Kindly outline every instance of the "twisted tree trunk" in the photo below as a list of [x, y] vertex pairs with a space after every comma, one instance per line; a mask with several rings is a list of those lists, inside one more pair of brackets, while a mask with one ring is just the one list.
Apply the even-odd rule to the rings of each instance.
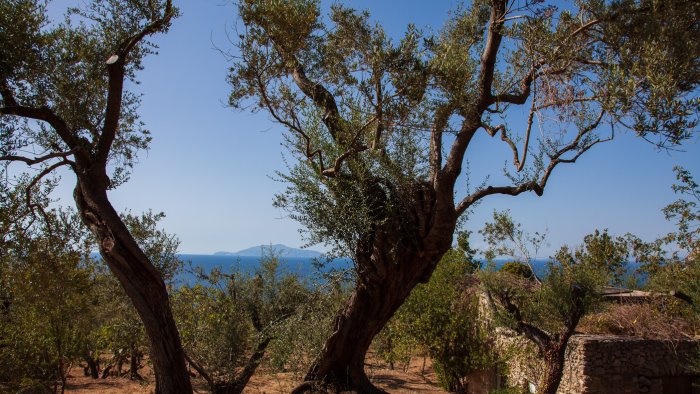
[[366, 240], [358, 244], [355, 260], [357, 268], [357, 282], [349, 300], [336, 317], [333, 324], [333, 332], [326, 342], [320, 357], [308, 371], [304, 383], [295, 389], [293, 393], [313, 391], [320, 382], [327, 391], [353, 391], [361, 393], [383, 393], [369, 381], [364, 369], [365, 357], [374, 337], [379, 333], [402, 304], [417, 284], [427, 282], [439, 261], [451, 245], [456, 219], [454, 214], [440, 216], [440, 203], [435, 201], [429, 189], [418, 188], [412, 215], [393, 217], [379, 229], [370, 233]]
[[97, 171], [97, 175], [86, 173], [79, 175], [78, 182], [74, 191], [74, 198], [83, 221], [87, 225], [98, 240], [101, 255], [130, 298], [142, 321], [150, 344], [150, 356], [154, 366], [156, 385], [155, 393], [191, 393], [192, 389], [178, 332], [172, 314], [165, 284], [158, 272], [138, 245], [107, 198], [107, 183], [106, 176]]
[[439, 257], [434, 256], [423, 258], [415, 255], [411, 260], [385, 261], [379, 264], [375, 259], [373, 263], [384, 268], [383, 277], [359, 278], [358, 283], [349, 300], [334, 321], [333, 333], [326, 342], [321, 357], [310, 369], [305, 380], [310, 381], [320, 381], [333, 386], [336, 391], [353, 390], [364, 393], [383, 392], [371, 384], [364, 370], [365, 357], [373, 339], [382, 329], [408, 296], [412, 288], [420, 282], [424, 281], [426, 276], [437, 263]]

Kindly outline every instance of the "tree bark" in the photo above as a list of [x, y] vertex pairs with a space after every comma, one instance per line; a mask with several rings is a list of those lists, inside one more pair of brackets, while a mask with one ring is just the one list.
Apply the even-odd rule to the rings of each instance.
[[172, 314], [165, 284], [155, 268], [140, 248], [109, 201], [106, 193], [108, 181], [104, 172], [97, 171], [97, 176], [86, 171], [78, 175], [78, 182], [74, 191], [74, 198], [82, 219], [99, 241], [100, 253], [134, 305], [142, 321], [150, 343], [150, 356], [154, 366], [156, 385], [155, 392], [159, 394], [191, 393], [192, 389], [178, 332]]
[[553, 344], [544, 352], [544, 366], [545, 370], [538, 386], [537, 394], [556, 394], [562, 378], [563, 374], [565, 359], [566, 346], [566, 342]]
[[138, 370], [140, 366], [140, 353], [138, 349], [135, 344], [132, 344], [130, 354], [130, 359], [129, 378], [132, 380], [144, 380], [139, 373]]
[[393, 196], [405, 201], [396, 201], [395, 205], [405, 204], [406, 199], [412, 204], [408, 209], [389, 212], [384, 211], [387, 197], [377, 197], [377, 216], [385, 219], [375, 221], [382, 224], [369, 231], [357, 245], [355, 255], [357, 277], [355, 287], [349, 299], [334, 321], [332, 334], [326, 341], [321, 355], [308, 371], [304, 383], [296, 388], [293, 393], [317, 391], [321, 385], [325, 391], [352, 391], [360, 393], [384, 393], [371, 383], [364, 370], [365, 357], [374, 337], [380, 332], [417, 284], [427, 282], [439, 261], [450, 247], [457, 219], [451, 193], [445, 194], [442, 199], [436, 199], [436, 194], [430, 185], [415, 184], [410, 195]]
[[86, 376], [90, 376], [94, 379], [98, 379], [99, 377], [99, 359], [95, 359], [92, 355], [89, 354], [84, 357], [88, 368]]
[[[371, 253], [358, 253], [357, 259], [358, 275], [357, 283], [349, 300], [334, 321], [333, 333], [326, 342], [322, 354], [306, 374], [305, 381], [321, 382], [335, 391], [353, 391], [363, 393], [383, 393], [369, 381], [364, 369], [365, 357], [372, 340], [382, 329], [418, 283], [426, 282], [440, 259], [450, 246], [452, 237], [452, 230], [441, 236], [440, 242], [433, 241], [416, 251], [409, 248], [394, 256], [390, 251], [397, 246], [394, 239], [374, 240]], [[300, 386], [293, 392], [306, 392], [314, 388], [309, 384]]]

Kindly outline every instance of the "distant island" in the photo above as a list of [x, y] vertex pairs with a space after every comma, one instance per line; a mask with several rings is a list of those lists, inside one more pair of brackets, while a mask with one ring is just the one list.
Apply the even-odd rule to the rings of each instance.
[[324, 255], [320, 252], [312, 250], [294, 248], [281, 244], [276, 244], [274, 245], [260, 245], [248, 248], [235, 252], [220, 251], [213, 254], [215, 255], [222, 256], [258, 257], [262, 257], [263, 252], [268, 253], [271, 251], [277, 256], [291, 258], [315, 258]]

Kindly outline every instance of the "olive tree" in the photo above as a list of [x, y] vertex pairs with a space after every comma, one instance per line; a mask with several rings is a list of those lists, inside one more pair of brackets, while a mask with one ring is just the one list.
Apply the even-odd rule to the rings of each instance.
[[150, 352], [156, 375], [156, 393], [191, 392], [191, 387], [177, 330], [172, 315], [164, 282], [108, 199], [107, 191], [125, 181], [139, 151], [147, 147], [151, 137], [138, 117], [139, 96], [126, 90], [125, 85], [135, 81], [144, 57], [156, 48], [148, 39], [155, 34], [167, 31], [178, 12], [170, 0], [88, 1], [79, 8], [71, 9], [62, 21], [49, 21], [44, 0], [1, 0], [0, 6], [0, 162], [28, 166], [34, 171], [25, 191], [29, 197], [41, 179], [63, 166], [76, 175], [74, 198], [79, 215], [98, 241], [100, 253], [136, 308], [150, 341]]
[[537, 394], [552, 394], [556, 393], [563, 375], [566, 350], [570, 339], [582, 317], [593, 310], [600, 300], [600, 292], [607, 277], [586, 264], [562, 265], [551, 263], [546, 276], [539, 284], [532, 278], [524, 278], [508, 272], [482, 272], [480, 279], [483, 287], [495, 311], [497, 324], [507, 327], [522, 335], [534, 344], [543, 362], [543, 370], [537, 385]]
[[[12, 189], [0, 188], [0, 391], [64, 392], [68, 370], [73, 362], [82, 358], [88, 336], [92, 328], [90, 314], [93, 304], [92, 293], [94, 288], [92, 277], [96, 263], [90, 256], [90, 244], [75, 212], [54, 210], [45, 212], [48, 222], [34, 220], [28, 212], [23, 188], [29, 180], [25, 179]], [[32, 199], [32, 203], [43, 207], [47, 206], [46, 192], [51, 189], [51, 185], [43, 185]]]
[[312, 292], [298, 276], [285, 272], [278, 257], [268, 251], [261, 259], [259, 267], [253, 274], [237, 270], [229, 274], [216, 269], [207, 274], [199, 271], [200, 282], [192, 286], [186, 285], [176, 290], [173, 296], [175, 315], [182, 332], [188, 362], [206, 381], [213, 394], [236, 394], [241, 393], [261, 363], [269, 347], [279, 334], [278, 327], [294, 314], [301, 306], [312, 302]]
[[[377, 392], [364, 371], [364, 359], [370, 343], [418, 283], [427, 281], [439, 260], [450, 247], [458, 219], [483, 198], [499, 194], [515, 196], [529, 191], [541, 196], [556, 168], [575, 161], [596, 145], [612, 138], [614, 130], [627, 129], [658, 145], [674, 145], [691, 136], [697, 123], [698, 39], [700, 5], [693, 1], [577, 1], [560, 8], [546, 1], [479, 0], [454, 12], [439, 32], [430, 35], [410, 24], [404, 36], [395, 41], [365, 13], [335, 4], [327, 18], [321, 16], [319, 0], [271, 1], [239, 0], [239, 12], [242, 24], [230, 74], [230, 105], [264, 111], [288, 130], [287, 141], [292, 156], [289, 171], [282, 176], [290, 186], [276, 201], [308, 229], [309, 243], [326, 242], [354, 259], [357, 277], [355, 290], [336, 319], [322, 355], [313, 363], [298, 391], [311, 389], [314, 381], [366, 392]], [[502, 183], [496, 180], [459, 195], [456, 185], [475, 138], [480, 133], [493, 137], [494, 149], [504, 148], [513, 158], [513, 170]]]

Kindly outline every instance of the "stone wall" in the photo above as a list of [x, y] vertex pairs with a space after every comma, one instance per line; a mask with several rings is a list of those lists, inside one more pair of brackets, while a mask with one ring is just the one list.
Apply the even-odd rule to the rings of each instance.
[[[656, 394], [700, 394], [700, 374], [690, 370], [690, 363], [700, 366], [700, 340], [674, 340], [648, 339], [624, 336], [600, 335], [574, 335], [568, 344], [563, 377], [558, 392], [560, 394], [627, 394], [631, 393]], [[496, 327], [492, 324], [490, 309], [486, 299], [484, 295], [480, 299], [480, 315], [484, 317], [488, 329], [493, 331], [496, 349], [506, 360], [504, 370], [489, 371], [495, 377], [503, 376], [507, 387], [521, 388], [525, 392], [533, 392], [543, 370], [543, 365], [535, 347], [530, 341], [510, 330]], [[469, 392], [475, 394], [487, 393], [502, 386], [500, 379], [492, 378], [490, 382], [498, 381], [497, 385], [489, 387], [481, 386], [476, 390]]]
[[[700, 356], [700, 342], [691, 340], [671, 341], [615, 336], [587, 335], [575, 335], [570, 340], [567, 351], [564, 373], [558, 392], [560, 394], [601, 394], [605, 393], [626, 394], [700, 394], [700, 377], [688, 368], [692, 359], [697, 363]], [[509, 361], [504, 372], [508, 386], [521, 388], [526, 392], [534, 389], [542, 370], [542, 363], [531, 343], [524, 338], [506, 330], [497, 330], [497, 348], [502, 352], [508, 352]]]
[[630, 337], [590, 335], [579, 335], [571, 338], [567, 352], [567, 359], [563, 378], [558, 392], [562, 394], [595, 393], [637, 393], [660, 394], [674, 393], [681, 394], [700, 394], [700, 387], [692, 388], [693, 383], [700, 383], [697, 374], [693, 374], [688, 367], [691, 360], [700, 358], [700, 350], [697, 341], [688, 340], [676, 341], [646, 339]]

